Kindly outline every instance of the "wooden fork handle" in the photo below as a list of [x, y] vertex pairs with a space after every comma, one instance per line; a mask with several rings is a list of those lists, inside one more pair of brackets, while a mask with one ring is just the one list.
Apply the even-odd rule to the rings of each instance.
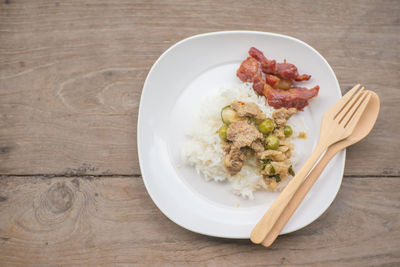
[[335, 144], [328, 148], [325, 154], [310, 173], [306, 179], [297, 191], [271, 230], [267, 235], [262, 243], [263, 246], [269, 247], [273, 243], [289, 220], [306, 195], [312, 187], [315, 182], [332, 158], [340, 149], [336, 149]]
[[250, 238], [253, 243], [260, 244], [271, 230], [285, 209], [296, 192], [302, 184], [306, 178], [308, 173], [317, 161], [326, 148], [325, 143], [319, 143], [311, 155], [306, 162], [295, 176], [280, 194], [278, 198], [274, 201], [270, 207], [261, 219], [253, 229], [251, 233]]

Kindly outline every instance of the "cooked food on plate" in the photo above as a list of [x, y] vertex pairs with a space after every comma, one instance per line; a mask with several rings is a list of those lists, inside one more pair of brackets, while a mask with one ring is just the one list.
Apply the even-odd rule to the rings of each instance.
[[183, 148], [183, 155], [187, 162], [191, 165], [208, 180], [227, 181], [231, 183], [234, 193], [250, 199], [254, 197], [253, 192], [261, 189], [271, 191], [282, 190], [294, 174], [296, 159], [300, 155], [294, 150], [293, 138], [306, 138], [305, 128], [300, 115], [294, 115], [306, 107], [310, 99], [318, 95], [319, 86], [309, 89], [296, 86], [300, 82], [310, 80], [311, 76], [307, 74], [299, 74], [296, 66], [285, 61], [279, 64], [274, 60], [268, 60], [263, 53], [255, 48], [251, 48], [249, 52], [250, 56], [242, 62], [236, 74], [239, 79], [244, 82], [240, 85], [223, 89], [208, 97], [203, 106], [198, 119], [188, 133], [190, 139]]
[[253, 47], [249, 51], [249, 57], [241, 63], [240, 67], [237, 72], [238, 78], [244, 82], [253, 82], [253, 87], [257, 94], [265, 96], [268, 100], [268, 104], [276, 108], [286, 107], [287, 108], [296, 108], [302, 111], [304, 107], [308, 105], [308, 100], [318, 95], [319, 87], [318, 85], [310, 89], [305, 88], [303, 87], [293, 86], [293, 82], [308, 81], [311, 77], [311, 75], [303, 74], [299, 75], [297, 67], [294, 65], [286, 62], [286, 60], [282, 63], [278, 63], [274, 60], [268, 60], [261, 51]]
[[[226, 154], [223, 163], [228, 173], [233, 176], [240, 171], [246, 158], [254, 157], [264, 180], [269, 189], [275, 189], [280, 182], [294, 173], [290, 159], [293, 146], [288, 139], [293, 133], [292, 128], [286, 124], [287, 120], [296, 112], [296, 108], [281, 108], [277, 110], [272, 114], [272, 118], [268, 118], [256, 104], [252, 102], [247, 102], [237, 101], [223, 108], [222, 113], [222, 121], [226, 124], [220, 127], [219, 132], [222, 142], [223, 149]], [[233, 116], [236, 120], [230, 120]]]

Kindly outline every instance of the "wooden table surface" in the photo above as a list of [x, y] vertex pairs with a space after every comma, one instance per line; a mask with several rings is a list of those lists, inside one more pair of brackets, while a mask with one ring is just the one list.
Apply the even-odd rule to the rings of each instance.
[[[55, 1], [1, 0], [0, 12], [0, 266], [134, 265], [267, 266], [371, 266], [400, 266], [400, 47], [400, 1], [248, 1], [131, 1], [127, 0], [105, 1]], [[138, 162], [136, 139], [136, 128], [139, 100], [144, 80], [153, 63], [169, 46], [186, 37], [205, 32], [238, 29], [278, 32], [296, 37], [312, 45], [327, 59], [336, 73], [344, 93], [357, 82], [378, 93], [381, 99], [381, 112], [375, 128], [366, 139], [348, 149], [343, 184], [332, 206], [318, 219], [306, 228], [281, 237], [268, 249], [254, 245], [248, 240], [232, 240], [209, 237], [190, 232], [174, 224], [159, 211], [145, 190]]]

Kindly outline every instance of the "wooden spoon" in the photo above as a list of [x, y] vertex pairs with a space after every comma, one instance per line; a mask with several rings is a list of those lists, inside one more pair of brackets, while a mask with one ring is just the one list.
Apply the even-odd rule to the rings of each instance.
[[324, 155], [311, 172], [290, 201], [290, 202], [262, 243], [262, 245], [268, 247], [273, 243], [292, 215], [304, 198], [333, 156], [338, 152], [355, 143], [356, 143], [366, 137], [372, 129], [377, 119], [380, 107], [380, 101], [378, 95], [371, 91], [371, 98], [355, 129], [350, 136], [343, 140], [336, 143], [329, 147]]
[[364, 91], [364, 87], [359, 90], [360, 85], [357, 85], [347, 93], [326, 112], [324, 114], [322, 118], [320, 134], [318, 142], [314, 150], [306, 162], [272, 204], [264, 215], [252, 230], [250, 238], [253, 243], [259, 244], [263, 241], [294, 195], [297, 190], [305, 180], [309, 172], [328, 147], [333, 144], [348, 137], [353, 131], [356, 125], [367, 105], [371, 96], [369, 91]]

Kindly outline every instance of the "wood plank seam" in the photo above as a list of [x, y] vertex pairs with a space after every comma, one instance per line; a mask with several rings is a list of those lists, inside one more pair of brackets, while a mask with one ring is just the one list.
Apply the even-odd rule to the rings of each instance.
[[84, 174], [78, 174], [74, 175], [70, 174], [0, 174], [1, 179], [2, 178], [15, 177], [33, 177], [54, 178], [58, 177], [67, 178], [77, 178], [75, 177], [82, 178], [102, 178], [109, 177], [134, 178], [140, 178], [142, 174], [102, 174], [98, 175]]

